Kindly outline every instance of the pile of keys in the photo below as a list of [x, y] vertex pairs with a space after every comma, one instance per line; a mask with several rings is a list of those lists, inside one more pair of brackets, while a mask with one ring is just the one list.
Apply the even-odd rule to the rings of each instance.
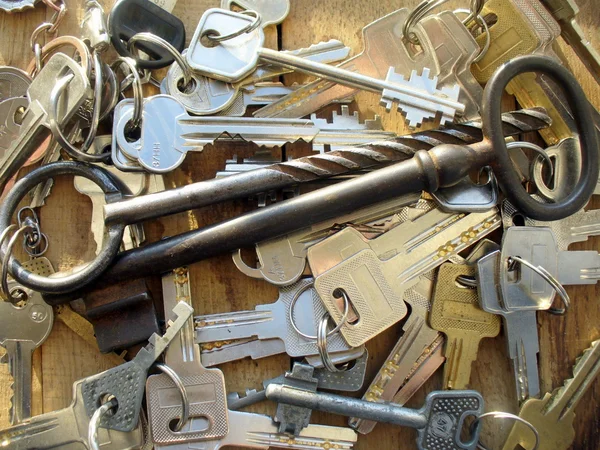
[[[364, 51], [355, 55], [339, 40], [308, 44], [303, 48], [278, 51], [264, 47], [265, 28], [282, 23], [290, 11], [289, 0], [227, 0], [202, 14], [187, 49], [184, 24], [173, 14], [174, 0], [120, 0], [108, 11], [95, 0], [85, 0], [80, 36], [59, 36], [40, 46], [40, 39], [54, 34], [68, 11], [65, 4], [43, 0], [56, 14], [32, 32], [33, 61], [26, 70], [0, 66], [0, 186], [1, 340], [14, 381], [10, 428], [0, 430], [2, 449], [216, 449], [222, 446], [349, 449], [380, 422], [415, 428], [417, 449], [479, 449], [483, 417], [509, 418], [515, 422], [503, 449], [568, 449], [574, 439], [574, 409], [600, 370], [600, 341], [590, 342], [562, 387], [544, 394], [539, 385], [537, 311], [565, 315], [572, 303], [564, 286], [597, 283], [600, 253], [568, 250], [569, 245], [599, 234], [599, 213], [583, 210], [593, 194], [600, 194], [598, 135], [600, 116], [551, 44], [561, 35], [600, 83], [600, 57], [577, 26], [574, 0], [472, 0], [467, 10], [433, 12], [443, 1], [426, 0], [414, 9], [401, 8], [363, 27]], [[121, 365], [75, 382], [71, 407], [31, 417], [32, 352], [50, 335], [55, 315], [68, 324], [76, 322], [103, 353], [129, 350]], [[54, 176], [74, 175], [74, 188], [92, 198], [96, 258], [82, 266], [58, 273], [44, 254], [53, 239], [43, 232], [38, 213], [52, 189]], [[241, 273], [277, 286], [280, 295], [251, 310], [194, 316], [188, 265], [222, 254], [230, 254]], [[471, 371], [481, 339], [498, 336], [502, 327], [514, 373], [515, 401], [521, 406], [519, 415], [485, 410], [485, 393], [469, 389]], [[231, 219], [145, 244], [143, 222], [202, 207], [251, 198], [255, 209]], [[229, 159], [216, 177], [167, 190], [163, 175], [178, 169], [189, 152], [220, 143], [255, 143], [254, 155]], [[263, 383], [263, 390], [228, 391], [219, 365], [249, 357], [256, 360], [281, 353], [291, 357], [291, 370]], [[376, 94], [387, 111], [399, 110], [412, 132], [401, 137], [384, 128], [380, 116], [361, 118], [350, 110], [355, 95], [364, 90]], [[369, 358], [365, 344], [392, 326], [403, 332], [374, 378], [365, 380]], [[443, 370], [443, 390], [429, 392], [419, 410], [403, 407], [437, 370]], [[160, 322], [143, 278], [161, 275], [165, 323]], [[313, 409], [349, 417], [346, 427], [310, 424]], [[242, 411], [249, 406], [266, 400], [278, 403], [275, 417]], [[33, 0], [0, 0], [1, 8], [26, 14]], [[307, 84], [284, 85], [279, 78], [294, 71], [316, 78]], [[311, 155], [293, 158], [285, 149], [300, 139], [311, 146]], [[501, 102], [504, 90], [515, 94], [522, 109], [502, 113]], [[336, 110], [329, 119], [317, 114], [333, 103]], [[255, 260], [250, 264], [242, 249], [254, 248]], [[19, 263], [20, 243], [30, 260]], [[536, 142], [519, 140], [527, 132]], [[26, 175], [21, 167], [35, 165]]]

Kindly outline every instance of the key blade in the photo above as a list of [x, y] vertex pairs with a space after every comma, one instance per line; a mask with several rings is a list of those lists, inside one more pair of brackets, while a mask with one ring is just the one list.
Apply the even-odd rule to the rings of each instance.
[[12, 340], [4, 342], [8, 357], [8, 367], [12, 377], [13, 381], [11, 385], [13, 394], [11, 399], [10, 414], [10, 420], [13, 425], [31, 417], [32, 385], [32, 354], [36, 347], [35, 343], [31, 341], [23, 341]]
[[0, 446], [4, 449], [20, 449], [31, 448], [27, 442], [36, 436], [47, 432], [51, 432], [56, 429], [61, 425], [57, 417], [48, 417], [41, 419], [21, 423], [9, 428], [0, 431]]

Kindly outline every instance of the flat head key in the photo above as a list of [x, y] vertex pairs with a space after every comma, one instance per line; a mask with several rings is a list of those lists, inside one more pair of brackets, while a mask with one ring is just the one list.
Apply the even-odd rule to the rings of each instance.
[[[50, 134], [49, 125], [51, 121], [55, 121], [60, 125], [66, 123], [83, 103], [92, 94], [89, 81], [83, 68], [75, 61], [62, 53], [56, 53], [47, 62], [28, 88], [29, 106], [24, 114], [18, 138], [15, 139], [0, 161], [0, 190], [2, 190], [7, 182], [41, 145]], [[58, 100], [56, 115], [54, 113], [51, 100], [55, 90], [63, 83], [68, 83], [68, 88]]]
[[[573, 424], [575, 419], [575, 409], [600, 372], [600, 341], [596, 340], [578, 359], [573, 369], [573, 377], [565, 381], [564, 385], [551, 393], [546, 393], [542, 399], [529, 399], [522, 405], [519, 416], [533, 425], [539, 433], [539, 449], [567, 450], [571, 446], [575, 437]], [[535, 437], [529, 429], [516, 422], [502, 450], [513, 450], [517, 448], [524, 448], [530, 450], [535, 447]]]
[[82, 389], [87, 415], [91, 418], [102, 400], [108, 394], [114, 396], [118, 403], [118, 410], [111, 416], [105, 415], [100, 423], [102, 427], [120, 431], [132, 431], [137, 425], [142, 404], [147, 372], [161, 354], [177, 336], [192, 315], [194, 309], [185, 302], [179, 302], [173, 310], [176, 318], [167, 328], [165, 334], [161, 336], [154, 334], [150, 337], [148, 346], [142, 348], [132, 360], [96, 375], [84, 379]]
[[500, 318], [481, 309], [478, 303], [478, 297], [477, 290], [467, 287], [463, 287], [458, 284], [457, 277], [461, 275], [468, 276], [474, 276], [477, 268], [473, 266], [447, 263], [440, 266], [433, 296], [429, 320], [433, 328], [446, 334], [447, 340], [444, 352], [446, 359], [444, 370], [444, 386], [450, 389], [466, 389], [469, 383], [472, 363], [476, 360], [480, 340], [485, 337], [496, 337], [500, 330]]

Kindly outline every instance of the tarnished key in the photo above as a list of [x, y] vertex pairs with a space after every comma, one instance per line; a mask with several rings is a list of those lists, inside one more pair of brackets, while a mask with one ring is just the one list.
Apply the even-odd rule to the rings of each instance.
[[446, 358], [444, 369], [444, 387], [448, 389], [467, 389], [469, 384], [472, 364], [476, 359], [480, 340], [486, 337], [496, 337], [500, 331], [500, 318], [481, 309], [478, 303], [478, 295], [476, 289], [460, 286], [457, 277], [462, 276], [473, 277], [477, 271], [475, 266], [448, 263], [440, 266], [434, 291], [429, 319], [431, 326], [446, 335], [447, 339], [444, 354]]
[[[0, 190], [6, 183], [18, 170], [44, 141], [50, 134], [49, 121], [56, 120], [59, 125], [64, 125], [91, 94], [89, 81], [82, 67], [72, 59], [62, 53], [55, 53], [45, 64], [28, 89], [29, 106], [25, 112], [18, 137], [7, 151], [0, 161]], [[65, 83], [69, 85], [59, 102], [58, 114], [56, 118], [50, 108], [50, 98], [52, 93], [59, 85]]]
[[[29, 450], [33, 449], [42, 450], [51, 449], [92, 450], [88, 445], [88, 431], [90, 419], [87, 413], [82, 386], [86, 379], [73, 383], [73, 401], [70, 406], [64, 409], [43, 414], [32, 418], [22, 423], [0, 431], [0, 440], [3, 449], [14, 450]], [[102, 427], [98, 429], [97, 442], [102, 450], [128, 450], [141, 449], [144, 443], [144, 434], [142, 428], [142, 420], [129, 432], [119, 431]]]
[[438, 88], [438, 76], [430, 77], [430, 68], [423, 68], [422, 73], [412, 72], [408, 80], [396, 73], [394, 68], [390, 67], [384, 79], [366, 76], [359, 73], [318, 63], [263, 47], [264, 33], [261, 28], [210, 47], [203, 44], [201, 39], [208, 30], [219, 35], [227, 35], [234, 27], [249, 26], [254, 19], [243, 14], [209, 8], [202, 16], [191, 41], [186, 57], [188, 64], [195, 70], [208, 76], [232, 82], [243, 78], [255, 68], [259, 61], [289, 68], [353, 87], [381, 94], [381, 103], [389, 111], [394, 103], [398, 103], [398, 109], [404, 112], [409, 126], [414, 127], [419, 126], [424, 119], [435, 118], [437, 114], [441, 114], [441, 123], [452, 121], [456, 113], [463, 113], [466, 107], [458, 101], [460, 89], [458, 84]]
[[[19, 290], [25, 297], [21, 304], [14, 305], [10, 302], [0, 300], [0, 345], [5, 348], [7, 352], [5, 356], [13, 380], [12, 387], [13, 393], [10, 411], [10, 420], [13, 425], [31, 417], [32, 387], [32, 361], [33, 351], [45, 341], [52, 329], [54, 318], [52, 307], [45, 303], [40, 293], [20, 286], [13, 280], [9, 280], [8, 285], [9, 291]], [[38, 258], [24, 263], [27, 269], [39, 275], [48, 276], [55, 272], [49, 260], [45, 258]]]
[[[98, 407], [98, 402], [108, 394], [116, 397], [119, 407], [111, 416], [105, 415], [100, 422], [102, 427], [121, 431], [130, 431], [137, 426], [143, 397], [147, 372], [161, 354], [178, 335], [192, 315], [194, 309], [185, 302], [178, 302], [173, 311], [176, 317], [174, 321], [167, 321], [168, 326], [163, 336], [154, 334], [150, 337], [148, 345], [140, 350], [132, 360], [96, 375], [85, 378], [82, 382], [82, 389], [87, 416], [91, 417]], [[128, 382], [124, 383], [125, 378]]]
[[[148, 417], [154, 443], [163, 445], [191, 441], [218, 439], [225, 437], [229, 431], [225, 382], [222, 371], [215, 369], [207, 369], [202, 366], [199, 347], [194, 341], [194, 322], [191, 317], [179, 334], [179, 339], [174, 340], [165, 353], [165, 364], [176, 372], [188, 392], [197, 392], [203, 394], [199, 402], [190, 401], [189, 414], [193, 417], [204, 419], [206, 423], [202, 430], [183, 432], [176, 432], [172, 427], [171, 422], [180, 418], [183, 411], [183, 406], [180, 401], [180, 394], [170, 377], [165, 374], [153, 375], [146, 380], [146, 394], [148, 409]], [[180, 268], [162, 277], [164, 309], [166, 315], [177, 305], [178, 301], [183, 301], [191, 305], [191, 295], [188, 268]]]
[[[279, 298], [275, 303], [257, 306], [255, 311], [247, 311], [199, 316], [195, 317], [196, 327], [196, 342], [201, 343], [249, 338], [255, 336], [259, 339], [269, 339], [278, 338], [284, 342], [286, 351], [291, 357], [296, 357], [319, 354], [316, 340], [309, 340], [299, 334], [293, 327], [289, 319], [292, 314], [297, 327], [305, 334], [315, 336], [318, 324], [326, 311], [316, 291], [312, 288], [313, 278], [306, 278], [291, 286], [281, 288]], [[328, 338], [328, 350], [333, 351], [340, 351], [349, 349], [348, 345], [340, 335], [336, 334]], [[297, 300], [292, 312], [292, 302], [297, 296]]]
[[462, 441], [461, 432], [465, 419], [470, 416], [478, 417], [483, 411], [484, 405], [482, 396], [477, 391], [433, 391], [426, 397], [424, 406], [417, 410], [398, 406], [391, 403], [381, 404], [368, 402], [363, 400], [326, 393], [309, 391], [279, 384], [270, 384], [266, 390], [266, 395], [269, 400], [347, 416], [354, 416], [366, 419], [414, 428], [417, 432], [417, 447], [422, 450], [476, 449], [478, 441], [480, 426], [473, 429], [468, 441]]
[[[587, 391], [593, 384], [600, 371], [600, 341], [594, 341], [576, 361], [573, 371], [573, 377], [565, 381], [564, 385], [551, 393], [546, 393], [542, 399], [529, 399], [522, 406], [518, 416], [527, 421], [535, 427], [539, 435], [539, 450], [566, 450], [571, 447], [575, 436], [575, 431], [573, 426], [575, 419], [575, 409]], [[536, 439], [529, 428], [516, 422], [502, 450], [514, 450], [518, 448], [529, 450], [535, 449]]]

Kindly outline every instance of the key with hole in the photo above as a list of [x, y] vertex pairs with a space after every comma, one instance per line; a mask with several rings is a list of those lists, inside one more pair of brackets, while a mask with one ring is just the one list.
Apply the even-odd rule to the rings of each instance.
[[[204, 429], [191, 432], [177, 432], [172, 425], [182, 416], [183, 406], [179, 400], [180, 394], [170, 377], [165, 374], [153, 375], [146, 380], [146, 394], [148, 409], [148, 417], [154, 443], [162, 445], [192, 441], [200, 441], [224, 438], [229, 431], [225, 382], [222, 371], [215, 369], [207, 369], [201, 364], [200, 351], [194, 340], [194, 321], [191, 317], [179, 334], [179, 338], [174, 340], [165, 353], [165, 364], [177, 373], [187, 391], [205, 392], [200, 401], [189, 403], [189, 414], [199, 420], [204, 419], [206, 423]], [[164, 308], [167, 315], [180, 300], [191, 305], [191, 286], [187, 268], [180, 268], [162, 277]]]
[[458, 448], [467, 449], [475, 449], [478, 442], [480, 427], [476, 427], [467, 441], [462, 441], [461, 432], [465, 419], [473, 416], [478, 417], [483, 411], [484, 403], [481, 394], [475, 391], [435, 391], [428, 394], [423, 407], [417, 410], [398, 406], [392, 403], [380, 404], [357, 399], [319, 392], [312, 392], [279, 384], [270, 384], [266, 390], [266, 395], [269, 400], [347, 416], [353, 416], [376, 421], [414, 428], [417, 432], [417, 447], [422, 450], [431, 449], [441, 450]]
[[[184, 86], [183, 72], [179, 64], [172, 64], [161, 86], [163, 93], [171, 95], [181, 102], [190, 114], [209, 115], [222, 111], [231, 106], [241, 93], [244, 87], [261, 81], [278, 77], [293, 70], [270, 65], [258, 66], [254, 71], [243, 79], [235, 83], [229, 83], [192, 72], [192, 80], [190, 85]], [[350, 51], [349, 47], [344, 46], [342, 42], [335, 40], [324, 41], [306, 48], [283, 52], [322, 63], [330, 63], [345, 59]], [[184, 51], [184, 55], [188, 52]]]
[[309, 228], [284, 237], [259, 243], [255, 246], [258, 262], [258, 268], [248, 266], [242, 259], [240, 250], [233, 254], [233, 260], [237, 268], [243, 273], [254, 278], [261, 278], [278, 286], [287, 286], [299, 280], [305, 270], [307, 253], [310, 246], [324, 239], [335, 230], [346, 226], [366, 225], [361, 230], [367, 230], [380, 231], [376, 224], [392, 222], [394, 218], [387, 218], [405, 206], [418, 200], [419, 194], [403, 196], [356, 211], [351, 214], [316, 224]]
[[[533, 425], [539, 434], [539, 449], [566, 450], [571, 447], [575, 436], [574, 424], [575, 418], [575, 409], [586, 393], [593, 384], [600, 371], [600, 341], [594, 341], [582, 354], [577, 360], [573, 368], [573, 377], [566, 380], [563, 386], [550, 393], [546, 393], [542, 399], [529, 399], [521, 407], [519, 416]], [[516, 422], [502, 450], [513, 450], [520, 448], [531, 450], [535, 447], [535, 438], [530, 429]]]
[[390, 67], [384, 80], [299, 58], [262, 47], [264, 40], [263, 29], [257, 28], [252, 32], [215, 44], [208, 39], [211, 33], [223, 36], [250, 25], [254, 19], [246, 15], [214, 9], [205, 12], [199, 23], [186, 54], [187, 63], [196, 71], [226, 81], [233, 82], [241, 79], [254, 70], [258, 62], [265, 62], [289, 68], [353, 87], [381, 94], [381, 104], [391, 111], [392, 103], [398, 103], [398, 109], [403, 110], [411, 127], [417, 127], [425, 118], [433, 118], [441, 112], [441, 123], [452, 121], [456, 112], [463, 113], [466, 107], [458, 101], [460, 90], [459, 84], [438, 88], [438, 80], [436, 76], [430, 78], [430, 69], [425, 67], [420, 75], [413, 71], [408, 81], [396, 73], [394, 68]]
[[234, 5], [245, 10], [252, 10], [257, 12], [261, 18], [261, 27], [265, 27], [269, 25], [276, 25], [284, 21], [289, 13], [290, 7], [290, 0], [221, 0], [221, 4], [220, 6], [222, 9], [231, 10]]
[[[77, 110], [91, 94], [89, 81], [82, 67], [72, 59], [62, 53], [55, 53], [47, 62], [28, 88], [29, 107], [25, 111], [18, 136], [13, 142], [0, 161], [0, 189], [3, 189], [6, 183], [31, 156], [50, 134], [49, 125], [49, 120], [56, 120], [59, 125], [67, 123]], [[58, 87], [57, 83], [68, 83], [68, 87], [59, 103], [58, 114], [55, 118], [50, 110], [50, 99], [52, 91]]]
[[559, 22], [561, 29], [561, 35], [565, 40], [573, 49], [579, 58], [598, 83], [600, 83], [600, 56], [598, 52], [587, 39], [582, 29], [576, 20], [579, 10], [578, 6], [574, 0], [542, 0], [543, 3], [556, 20]]
[[[154, 334], [150, 337], [148, 345], [140, 350], [132, 360], [96, 375], [85, 378], [82, 383], [82, 389], [87, 416], [91, 417], [98, 407], [98, 401], [107, 394], [114, 396], [119, 404], [117, 411], [112, 416], [104, 416], [100, 423], [102, 427], [120, 431], [130, 431], [137, 426], [143, 397], [147, 372], [161, 354], [178, 335], [192, 315], [193, 309], [186, 302], [179, 302], [173, 310], [175, 321], [169, 321], [165, 334], [161, 336]], [[127, 383], [123, 383], [124, 378], [130, 381]]]
[[462, 276], [473, 277], [476, 272], [476, 267], [468, 265], [460, 265], [447, 263], [440, 266], [434, 291], [429, 319], [431, 326], [435, 329], [445, 334], [447, 338], [444, 354], [446, 358], [444, 369], [444, 387], [448, 389], [466, 389], [469, 385], [472, 363], [476, 361], [480, 339], [487, 337], [496, 337], [500, 331], [500, 318], [496, 315], [484, 311], [479, 307], [477, 290], [460, 284], [456, 277]]
[[[6, 349], [5, 358], [11, 375], [13, 379], [12, 387], [13, 395], [11, 400], [10, 421], [14, 425], [31, 417], [33, 363], [32, 359], [34, 350], [40, 346], [46, 340], [52, 329], [54, 318], [52, 307], [45, 303], [40, 293], [22, 287], [12, 279], [8, 283], [9, 292], [21, 293], [24, 299], [17, 304], [13, 304], [8, 301], [0, 301], [0, 345]], [[41, 257], [24, 263], [31, 271], [39, 275], [48, 276], [54, 272], [49, 259]]]
[[[411, 306], [411, 311], [402, 328], [404, 333], [395, 345], [363, 396], [363, 400], [380, 403], [388, 401], [392, 401], [423, 354], [436, 342], [440, 340], [440, 333], [429, 326], [427, 319], [433, 283], [431, 277], [423, 276], [415, 286], [407, 292], [403, 299]], [[352, 417], [349, 421], [350, 425], [362, 434], [370, 433], [374, 428], [377, 422]]]
[[347, 295], [354, 311], [340, 330], [346, 341], [353, 346], [360, 345], [403, 318], [407, 310], [403, 298], [404, 293], [418, 282], [419, 276], [433, 269], [500, 226], [500, 218], [495, 208], [485, 213], [449, 214], [434, 209], [413, 221], [406, 222], [369, 241], [353, 228], [347, 228], [311, 247], [308, 252], [308, 259], [315, 278], [315, 288], [336, 323], [340, 320], [343, 311], [335, 293], [342, 289]]
[[[306, 278], [291, 286], [280, 288], [280, 296], [276, 303], [256, 306], [255, 311], [247, 311], [199, 316], [195, 317], [196, 327], [196, 342], [202, 343], [250, 338], [255, 336], [259, 339], [279, 339], [285, 342], [286, 351], [291, 357], [296, 357], [319, 354], [316, 341], [303, 337], [294, 329], [290, 320], [290, 314], [293, 314], [296, 325], [300, 331], [310, 336], [315, 336], [318, 324], [326, 310], [316, 292], [312, 287], [313, 278]], [[328, 337], [328, 349], [332, 351], [340, 351], [350, 349], [339, 333]], [[293, 299], [297, 297], [296, 303], [291, 311]]]
[[[86, 379], [75, 382], [73, 386], [73, 401], [69, 407], [35, 416], [22, 423], [0, 431], [0, 440], [3, 448], [11, 450], [46, 449], [72, 449], [91, 450], [88, 444], [88, 431], [90, 419], [87, 412], [83, 387]], [[119, 431], [102, 427], [98, 429], [97, 442], [103, 450], [126, 450], [143, 449], [144, 435], [142, 428], [142, 420], [130, 431]]]

